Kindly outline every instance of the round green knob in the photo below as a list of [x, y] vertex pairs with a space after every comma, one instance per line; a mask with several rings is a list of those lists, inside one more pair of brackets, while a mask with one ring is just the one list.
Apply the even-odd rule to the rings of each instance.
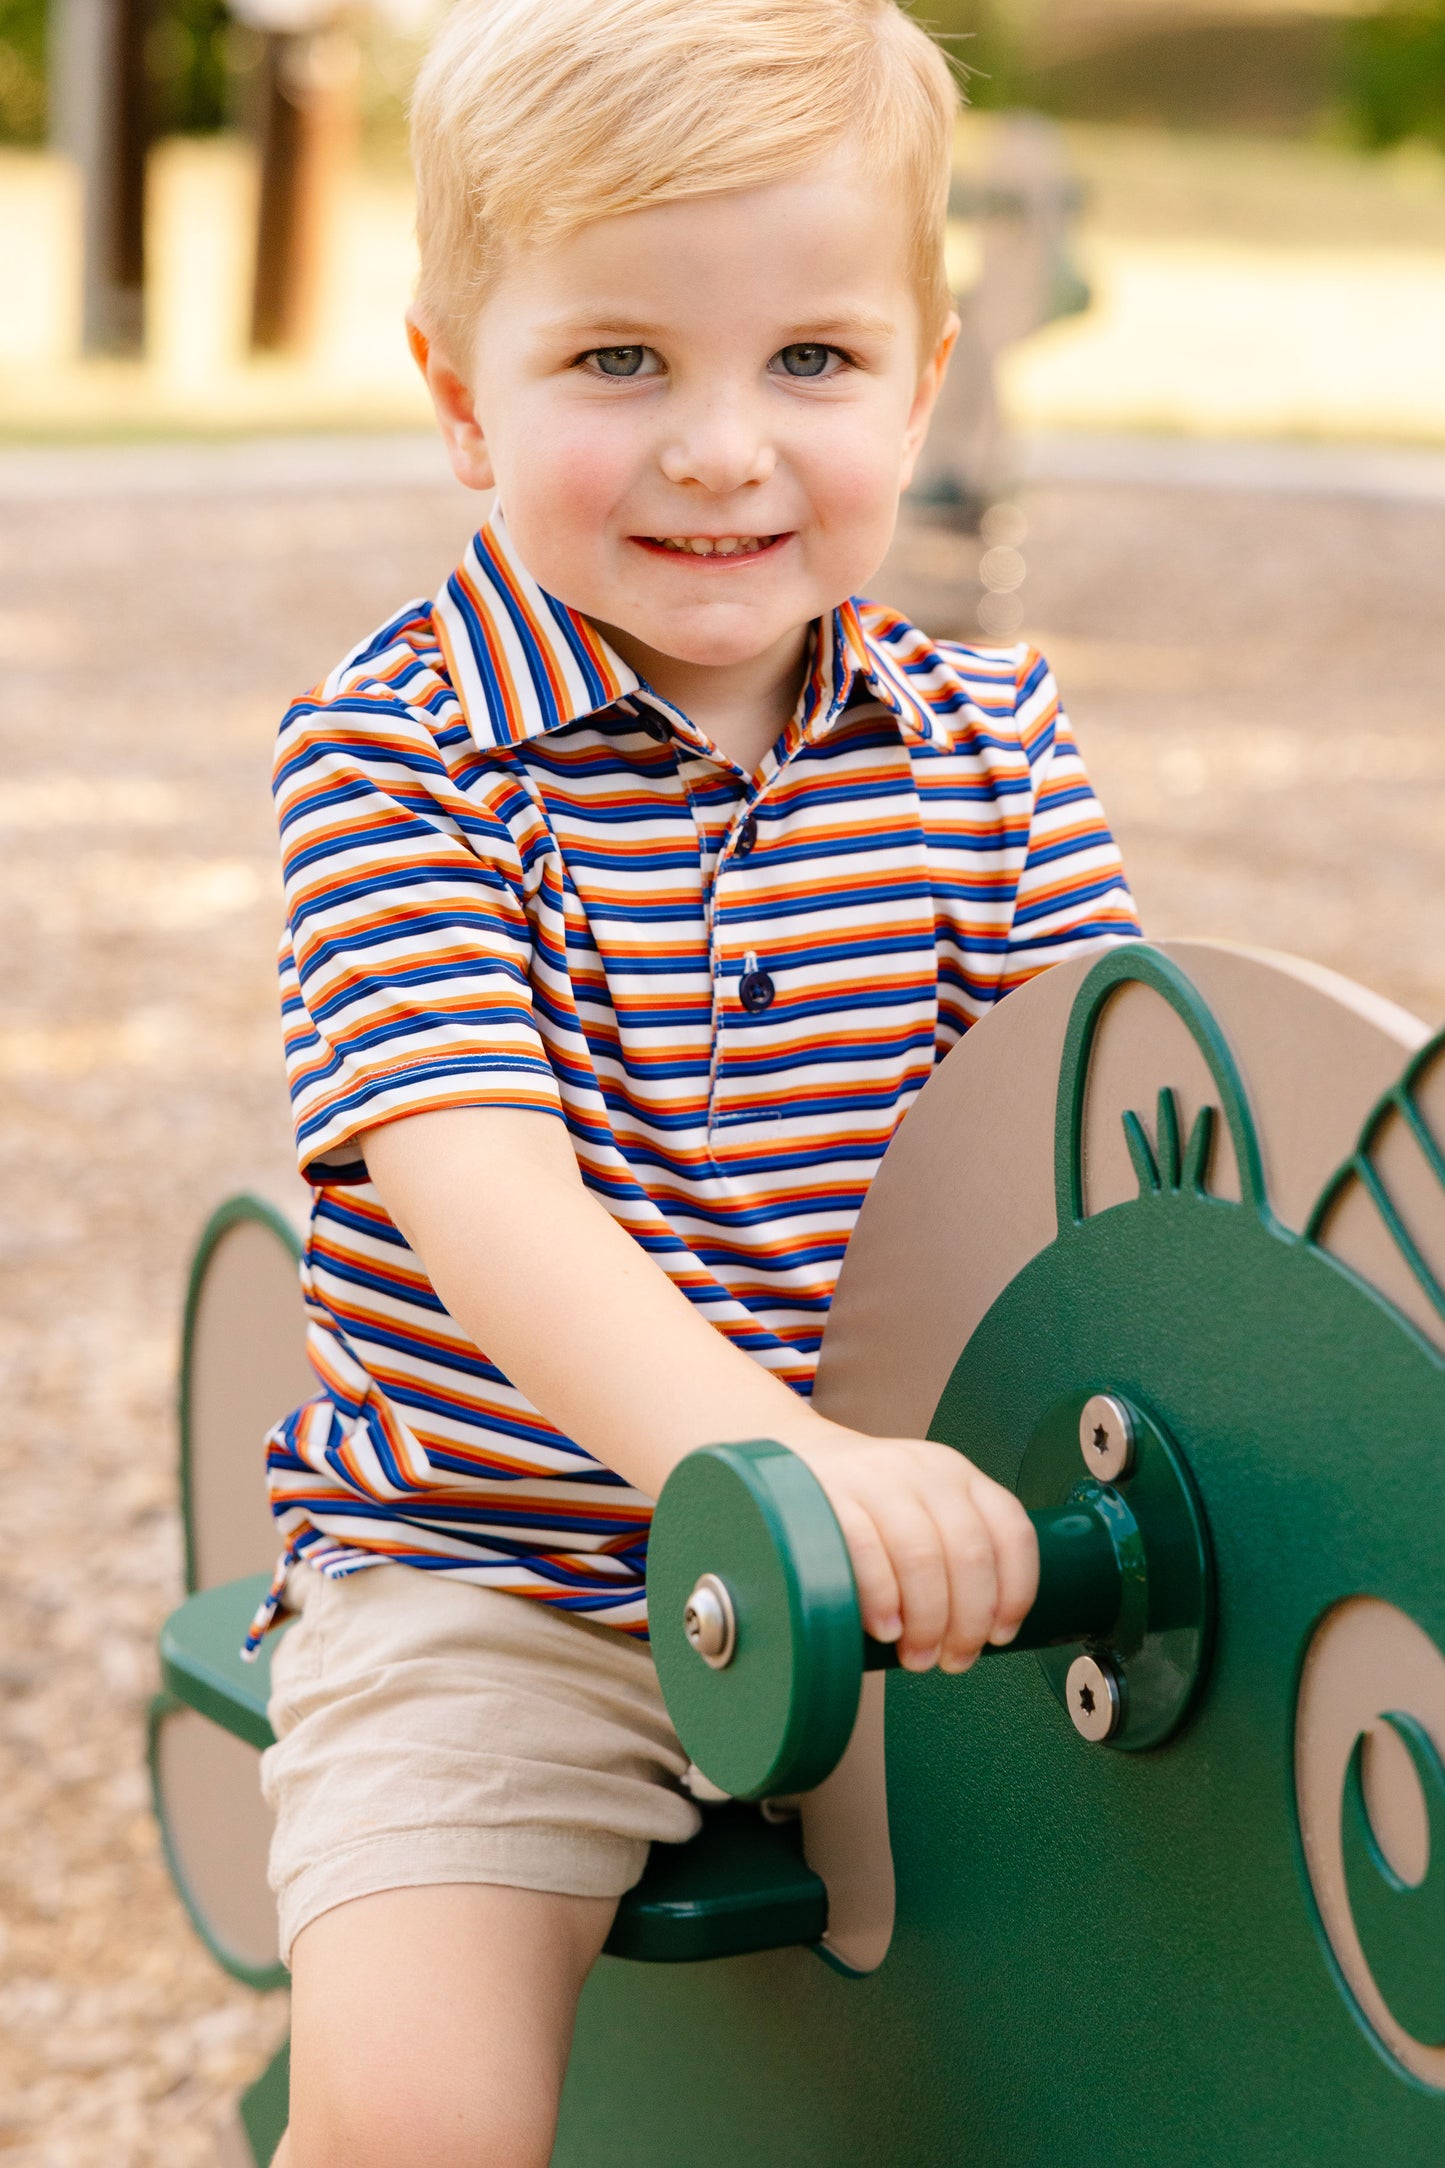
[[769, 1440], [694, 1452], [677, 1465], [658, 1501], [649, 1543], [647, 1584], [653, 1651], [668, 1710], [688, 1755], [713, 1782], [736, 1798], [753, 1799], [811, 1789], [826, 1777], [844, 1752], [856, 1720], [864, 1659], [863, 1636], [852, 1569], [841, 1531], [821, 1486], [801, 1458]]

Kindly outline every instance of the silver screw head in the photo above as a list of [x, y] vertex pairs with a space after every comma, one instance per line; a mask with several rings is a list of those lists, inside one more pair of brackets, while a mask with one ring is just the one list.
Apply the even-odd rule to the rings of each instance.
[[1099, 1481], [1113, 1484], [1131, 1473], [1135, 1456], [1133, 1425], [1127, 1406], [1111, 1394], [1093, 1394], [1086, 1402], [1080, 1415], [1080, 1446], [1087, 1471]]
[[705, 1574], [699, 1579], [686, 1603], [683, 1620], [684, 1632], [689, 1643], [709, 1667], [719, 1671], [731, 1662], [736, 1646], [736, 1620], [730, 1593], [722, 1580], [714, 1574]]
[[1103, 1743], [1114, 1735], [1122, 1718], [1122, 1696], [1118, 1674], [1107, 1660], [1086, 1654], [1076, 1658], [1069, 1668], [1066, 1679], [1066, 1701], [1070, 1719], [1079, 1735], [1090, 1743]]

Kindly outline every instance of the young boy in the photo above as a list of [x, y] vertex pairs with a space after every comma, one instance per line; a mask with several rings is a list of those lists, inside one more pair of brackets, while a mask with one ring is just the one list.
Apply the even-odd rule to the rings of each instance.
[[411, 335], [458, 478], [498, 502], [438, 601], [404, 609], [285, 718], [275, 775], [289, 889], [283, 999], [301, 1162], [316, 1190], [306, 1280], [321, 1395], [278, 1426], [268, 1464], [296, 1624], [278, 1651], [266, 1788], [278, 1815], [272, 1870], [295, 1987], [290, 2168], [539, 2168], [547, 2161], [577, 1994], [652, 1840], [685, 1840], [698, 1820], [646, 1646], [643, 1580], [649, 1503], [680, 1456], [708, 1440], [773, 1435], [810, 1461], [845, 1528], [870, 1633], [899, 1641], [905, 1665], [959, 1670], [1017, 1628], [1037, 1582], [1031, 1526], [1014, 1499], [945, 1447], [855, 1435], [809, 1410], [814, 1359], [848, 1234], [892, 1132], [934, 1065], [990, 1003], [1072, 947], [1137, 931], [1117, 856], [1038, 656], [935, 645], [888, 610], [850, 601], [882, 561], [954, 337], [941, 256], [955, 95], [939, 53], [890, 0], [460, 0], [423, 69], [414, 111], [422, 272]]

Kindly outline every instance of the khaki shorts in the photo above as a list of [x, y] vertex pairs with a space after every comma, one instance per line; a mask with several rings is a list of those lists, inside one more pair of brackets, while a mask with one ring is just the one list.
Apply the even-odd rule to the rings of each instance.
[[270, 1716], [278, 1741], [262, 1758], [263, 1790], [276, 1816], [269, 1877], [278, 1898], [283, 1959], [303, 1926], [338, 1904], [386, 1889], [466, 1882], [496, 1883], [567, 1894], [618, 1897], [640, 1878], [653, 1840], [685, 1841], [699, 1828], [699, 1810], [682, 1786], [688, 1760], [666, 1715], [648, 1647], [619, 1632], [445, 1575], [391, 1563], [331, 1581], [303, 1565], [291, 1571], [287, 1602], [300, 1613], [274, 1654]]

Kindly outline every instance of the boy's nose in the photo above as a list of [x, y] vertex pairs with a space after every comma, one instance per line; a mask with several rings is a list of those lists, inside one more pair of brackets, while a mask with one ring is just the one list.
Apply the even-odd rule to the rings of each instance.
[[699, 485], [719, 496], [749, 484], [767, 481], [776, 466], [776, 454], [768, 435], [749, 414], [744, 402], [716, 400], [698, 407], [679, 424], [677, 418], [659, 461], [667, 481]]

